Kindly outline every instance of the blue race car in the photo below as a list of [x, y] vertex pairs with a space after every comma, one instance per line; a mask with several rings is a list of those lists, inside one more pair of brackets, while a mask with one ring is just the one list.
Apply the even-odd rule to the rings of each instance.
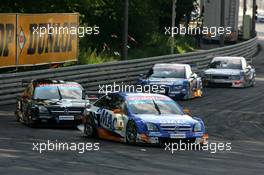
[[158, 93], [167, 95], [168, 96], [175, 99], [188, 99], [202, 96], [202, 81], [201, 77], [198, 77], [197, 74], [193, 73], [189, 64], [155, 64], [150, 70], [147, 75], [140, 75], [141, 77], [138, 83], [144, 86], [148, 85], [153, 86], [159, 86], [159, 89], [164, 89], [163, 91], [161, 90]]
[[98, 137], [100, 138], [133, 144], [139, 143], [154, 144], [161, 144], [172, 141], [182, 141], [190, 143], [204, 143], [206, 140], [205, 127], [203, 122], [201, 119], [187, 115], [175, 101], [164, 95], [158, 94], [136, 93], [112, 93], [102, 97], [91, 106], [84, 111], [83, 122], [83, 127], [78, 127], [89, 137]]

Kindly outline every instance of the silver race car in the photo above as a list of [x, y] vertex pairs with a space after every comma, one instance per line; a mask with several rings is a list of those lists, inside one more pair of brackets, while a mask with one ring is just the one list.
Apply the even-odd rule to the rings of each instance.
[[204, 86], [217, 85], [222, 85], [230, 87], [247, 87], [254, 86], [255, 84], [255, 75], [256, 77], [255, 69], [248, 65], [245, 58], [243, 57], [215, 57], [211, 62], [208, 69], [202, 72], [202, 76], [203, 84]]

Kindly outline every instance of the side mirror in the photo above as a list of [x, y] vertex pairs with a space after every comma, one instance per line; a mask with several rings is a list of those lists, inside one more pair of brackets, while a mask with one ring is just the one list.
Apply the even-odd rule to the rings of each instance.
[[194, 72], [191, 76], [191, 78], [195, 78], [193, 79], [197, 78], [198, 75], [195, 73]]
[[92, 102], [94, 102], [99, 99], [98, 98], [96, 95], [89, 95], [92, 93], [90, 93], [85, 90], [83, 90], [82, 95], [82, 99], [84, 100], [88, 100]]
[[90, 96], [86, 94], [87, 99], [93, 101], [95, 101], [99, 99], [96, 95], [90, 95]]
[[114, 109], [113, 112], [115, 114], [122, 114], [120, 115], [124, 114], [122, 110], [120, 109]]
[[139, 74], [140, 79], [141, 78], [145, 78], [145, 74]]
[[249, 65], [245, 68], [250, 69], [252, 69], [252, 67], [253, 66]]
[[87, 97], [86, 91], [84, 89], [82, 92], [82, 98], [84, 101]]
[[191, 112], [189, 108], [184, 108], [183, 111], [184, 113], [190, 116], [191, 116]]

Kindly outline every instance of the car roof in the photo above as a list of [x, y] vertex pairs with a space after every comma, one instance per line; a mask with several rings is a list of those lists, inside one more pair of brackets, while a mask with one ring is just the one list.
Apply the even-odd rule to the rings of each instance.
[[262, 15], [260, 16], [264, 16], [264, 11], [259, 11], [257, 15], [257, 16]]
[[246, 59], [244, 57], [240, 57], [230, 56], [220, 56], [218, 57], [214, 57], [213, 60], [219, 60], [223, 59], [228, 60], [228, 59], [232, 60], [237, 59], [237, 60], [241, 60]]
[[57, 80], [43, 79], [35, 79], [37, 80], [32, 80], [33, 85], [37, 86], [42, 85], [52, 85], [50, 84], [55, 85], [76, 85], [81, 86], [79, 83], [70, 81]]
[[177, 66], [181, 66], [188, 67], [191, 65], [187, 64], [183, 64], [173, 63], [164, 63], [160, 64], [156, 64], [152, 67], [154, 68], [158, 66], [162, 67], [161, 66], [167, 67], [168, 66], [172, 67], [175, 66], [176, 67]]

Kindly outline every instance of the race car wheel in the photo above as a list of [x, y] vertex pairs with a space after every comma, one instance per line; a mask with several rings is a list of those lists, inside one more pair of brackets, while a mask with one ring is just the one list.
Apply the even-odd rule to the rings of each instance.
[[22, 122], [23, 121], [21, 115], [22, 117], [22, 113], [18, 108], [15, 112], [15, 118], [17, 122]]
[[136, 126], [134, 122], [130, 121], [129, 123], [128, 121], [126, 132], [126, 142], [129, 144], [135, 144], [137, 140], [137, 130]]
[[22, 116], [21, 111], [20, 102], [17, 102], [16, 105], [15, 117], [17, 122], [20, 122], [21, 120], [21, 114]]
[[90, 117], [87, 117], [86, 121], [84, 125], [84, 133], [86, 136], [91, 138], [96, 136], [96, 131], [94, 126]]
[[256, 82], [255, 81], [255, 76], [251, 81], [251, 87], [254, 87]]
[[193, 95], [191, 94], [195, 93], [191, 90], [191, 86], [189, 82], [187, 93], [184, 97], [184, 101], [185, 100], [191, 99]]
[[36, 121], [32, 120], [32, 116], [30, 115], [28, 116], [27, 117], [27, 124], [28, 126], [33, 128], [38, 127], [38, 121]]

